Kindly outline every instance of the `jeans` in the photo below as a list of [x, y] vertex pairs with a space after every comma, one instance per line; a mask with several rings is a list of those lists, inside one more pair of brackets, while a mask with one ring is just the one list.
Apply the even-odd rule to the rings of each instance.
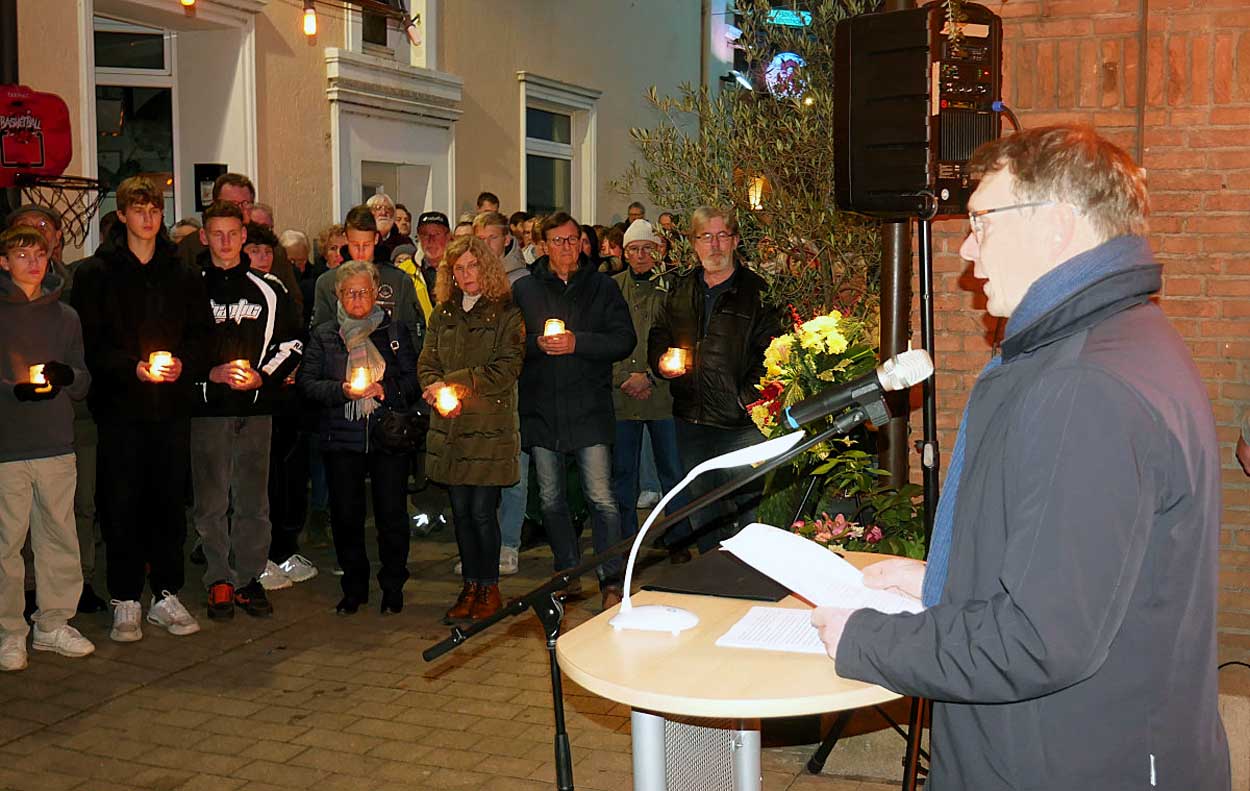
[[501, 487], [484, 485], [448, 485], [456, 538], [462, 565], [462, 576], [465, 582], [475, 582], [481, 585], [496, 585], [499, 578], [500, 530], [497, 518]]
[[308, 508], [309, 451], [307, 445], [310, 434], [300, 430], [299, 415], [274, 415], [270, 454], [268, 491], [272, 529], [272, 539], [269, 551], [269, 560], [280, 563], [299, 551], [299, 537], [303, 530]]
[[0, 463], [0, 637], [11, 635], [25, 636], [30, 631], [23, 616], [23, 579], [25, 571], [21, 551], [28, 534], [31, 541], [37, 586], [37, 611], [33, 618], [44, 631], [52, 631], [66, 624], [75, 614], [83, 583], [74, 517], [75, 459], [72, 453], [58, 456]]
[[[762, 477], [739, 489], [732, 495], [699, 510], [690, 516], [690, 523], [700, 552], [707, 552], [715, 548], [720, 540], [731, 537], [755, 519], [755, 513], [762, 496], [764, 481]], [[675, 418], [676, 435], [683, 467], [686, 473], [702, 462], [717, 456], [763, 442], [764, 438], [757, 428], [726, 429], [696, 424]], [[693, 481], [684, 492], [690, 502], [701, 495], [743, 475], [743, 468], [730, 468], [705, 472]]]
[[105, 544], [108, 592], [113, 599], [138, 601], [144, 589], [145, 564], [149, 567], [148, 582], [154, 595], [166, 590], [176, 595], [184, 585], [184, 546], [186, 538], [185, 502], [190, 463], [190, 419], [179, 418], [148, 422], [107, 422], [98, 424], [99, 442], [97, 449], [97, 500]]
[[640, 460], [640, 490], [660, 493], [667, 490], [663, 485], [658, 473], [656, 454], [650, 432], [645, 432], [643, 436]]
[[406, 495], [409, 461], [408, 455], [394, 455], [381, 452], [327, 451], [323, 454], [329, 487], [332, 536], [338, 562], [343, 571], [341, 585], [343, 593], [361, 602], [368, 601], [368, 582], [370, 566], [365, 546], [366, 496], [365, 484], [366, 474], [370, 479], [380, 567], [377, 580], [384, 591], [400, 591], [409, 576], [407, 567], [409, 536]]
[[244, 417], [198, 417], [191, 420], [192, 479], [195, 497], [193, 520], [207, 560], [203, 580], [206, 587], [223, 580], [237, 587], [250, 583], [264, 572], [271, 538], [268, 498], [271, 416]]
[[[632, 537], [637, 532], [638, 526], [636, 505], [640, 489], [640, 462], [644, 452], [644, 437], [650, 436], [662, 492], [669, 492], [681, 481], [682, 473], [673, 418], [648, 421], [627, 420], [616, 422], [616, 435], [613, 450], [613, 490], [620, 509], [622, 538]], [[669, 529], [669, 536], [685, 536], [689, 529], [683, 522]], [[666, 511], [673, 512], [685, 501], [684, 492], [666, 506]]]
[[[555, 570], [561, 571], [577, 565], [581, 554], [569, 512], [566, 488], [566, 456], [573, 456], [578, 466], [583, 492], [591, 510], [593, 545], [597, 554], [620, 541], [620, 515], [611, 487], [611, 448], [604, 443], [566, 452], [558, 452], [535, 446], [531, 450], [537, 476], [545, 529], [553, 551]], [[602, 564], [596, 571], [601, 587], [619, 585], [623, 572], [623, 560], [619, 555]]]
[[519, 550], [521, 545], [521, 535], [527, 507], [528, 483], [531, 456], [529, 452], [521, 450], [519, 463], [520, 477], [518, 483], [502, 489], [499, 516], [499, 522], [501, 534], [501, 546]]

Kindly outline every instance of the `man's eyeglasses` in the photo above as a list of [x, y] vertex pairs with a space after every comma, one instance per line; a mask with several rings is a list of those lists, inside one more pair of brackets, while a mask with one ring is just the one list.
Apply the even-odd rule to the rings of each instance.
[[983, 217], [995, 213], [1055, 205], [1055, 201], [1051, 200], [1021, 203], [968, 212], [969, 222], [973, 234], [979, 242], [984, 236], [984, 227]]
[[567, 237], [554, 237], [547, 240], [547, 243], [558, 247], [565, 246], [580, 245], [580, 236], [569, 236]]
[[698, 234], [693, 237], [695, 241], [706, 244], [710, 244], [714, 240], [723, 244], [728, 242], [735, 235], [725, 231], [721, 231], [714, 234], [709, 232]]
[[362, 299], [374, 295], [374, 289], [370, 288], [364, 289], [348, 289], [342, 292], [344, 297], [351, 299]]

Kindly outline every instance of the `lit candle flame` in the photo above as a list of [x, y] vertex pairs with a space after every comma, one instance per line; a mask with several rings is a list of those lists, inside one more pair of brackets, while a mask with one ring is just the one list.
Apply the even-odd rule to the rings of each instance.
[[664, 354], [660, 361], [660, 365], [661, 369], [669, 373], [681, 373], [686, 367], [686, 350], [678, 347], [670, 347]]
[[151, 353], [149, 360], [149, 370], [155, 376], [163, 378], [171, 367], [173, 358], [171, 352], [160, 351]]
[[547, 336], [559, 335], [565, 331], [565, 326], [562, 320], [553, 318], [546, 320], [544, 328], [544, 335]]
[[29, 375], [30, 383], [40, 385], [48, 384], [47, 383], [44, 373], [44, 365], [41, 364], [29, 366]]
[[350, 383], [350, 389], [357, 393], [362, 392], [370, 385], [368, 368], [363, 367], [359, 367], [354, 370]]
[[437, 407], [440, 413], [445, 416], [451, 412], [459, 405], [460, 401], [452, 387], [448, 386], [444, 386], [437, 391]]

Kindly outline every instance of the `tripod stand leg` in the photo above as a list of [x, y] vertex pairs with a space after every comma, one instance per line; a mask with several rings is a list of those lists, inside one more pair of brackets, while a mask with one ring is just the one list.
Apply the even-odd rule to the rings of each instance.
[[819, 774], [823, 769], [829, 755], [839, 740], [852, 715], [852, 710], [847, 710], [839, 713], [830, 729], [806, 765], [807, 771], [812, 774]]
[[925, 722], [931, 703], [926, 699], [913, 697], [908, 727], [907, 746], [904, 762], [904, 773], [902, 787], [902, 791], [915, 791], [921, 769], [919, 765], [920, 761], [922, 736]]

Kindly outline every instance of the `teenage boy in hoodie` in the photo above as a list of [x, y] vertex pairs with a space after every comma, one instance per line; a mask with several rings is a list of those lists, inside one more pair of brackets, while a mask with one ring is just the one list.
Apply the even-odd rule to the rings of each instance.
[[[201, 274], [178, 260], [176, 249], [163, 230], [163, 191], [147, 177], [133, 177], [122, 182], [117, 189], [118, 219], [93, 256], [77, 265], [72, 302], [82, 321], [87, 366], [93, 376], [87, 402], [98, 427], [97, 495], [106, 551], [108, 589], [114, 601], [112, 639], [123, 643], [141, 640], [140, 614], [146, 575], [154, 598], [146, 620], [179, 636], [197, 632], [200, 627], [176, 596], [184, 584], [185, 494], [189, 471], [189, 441], [194, 382], [203, 378], [209, 366], [205, 346], [214, 326]], [[152, 364], [157, 351], [170, 355], [169, 362]]]
[[[0, 516], [0, 671], [15, 671], [27, 667], [26, 636], [29, 630], [23, 615], [25, 566], [20, 553], [29, 529], [34, 555], [38, 609], [34, 615], [34, 648], [77, 658], [94, 652], [94, 645], [66, 622], [74, 613], [83, 586], [74, 513], [76, 470], [73, 449], [73, 410], [69, 399], [84, 397], [90, 382], [83, 356], [81, 325], [73, 309], [59, 302], [64, 280], [49, 268], [49, 247], [37, 230], [16, 226], [0, 235], [0, 394]], [[42, 366], [38, 377], [32, 377], [31, 366]]]
[[269, 394], [276, 391], [301, 359], [300, 320], [283, 283], [271, 274], [253, 271], [243, 248], [247, 239], [243, 213], [234, 203], [217, 201], [204, 210], [201, 236], [206, 248], [199, 258], [214, 323], [208, 341], [209, 368], [205, 377], [197, 380], [195, 417], [191, 421], [192, 479], [195, 493], [194, 524], [200, 536], [206, 560], [204, 579], [209, 591], [208, 616], [214, 619], [232, 618], [236, 605], [252, 616], [271, 616], [272, 609], [259, 578], [266, 568], [271, 537], [268, 494], [269, 463], [272, 422]]

